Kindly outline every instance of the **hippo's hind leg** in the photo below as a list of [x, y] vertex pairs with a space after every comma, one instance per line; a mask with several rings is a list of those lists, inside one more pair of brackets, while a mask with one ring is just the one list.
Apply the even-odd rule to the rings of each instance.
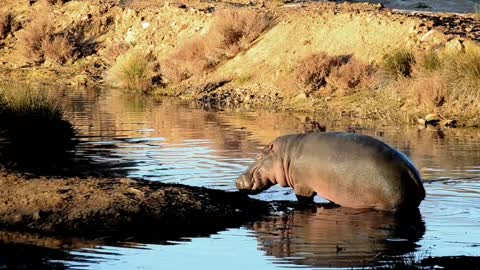
[[302, 204], [313, 204], [314, 202], [314, 196], [317, 194], [312, 189], [303, 185], [296, 185], [294, 189], [298, 202]]

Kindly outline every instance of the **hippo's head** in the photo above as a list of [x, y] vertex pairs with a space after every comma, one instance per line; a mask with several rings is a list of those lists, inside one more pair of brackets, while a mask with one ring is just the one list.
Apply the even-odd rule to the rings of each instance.
[[267, 189], [285, 179], [284, 174], [281, 156], [279, 152], [278, 142], [274, 140], [274, 142], [266, 146], [263, 150], [258, 153], [255, 161], [236, 181], [236, 187], [240, 190], [252, 194], [257, 194]]

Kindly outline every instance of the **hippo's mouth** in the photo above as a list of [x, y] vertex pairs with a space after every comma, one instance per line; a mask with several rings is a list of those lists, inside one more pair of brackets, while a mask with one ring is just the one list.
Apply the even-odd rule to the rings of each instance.
[[249, 195], [256, 195], [261, 193], [263, 191], [261, 190], [254, 190], [242, 189], [244, 190], [239, 190], [240, 192], [241, 193]]

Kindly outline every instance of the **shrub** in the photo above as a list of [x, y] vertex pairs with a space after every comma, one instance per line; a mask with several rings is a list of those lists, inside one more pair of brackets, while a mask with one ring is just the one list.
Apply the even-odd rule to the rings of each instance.
[[458, 97], [469, 95], [476, 98], [480, 97], [479, 93], [480, 85], [480, 49], [470, 49], [464, 52], [446, 53], [444, 57], [445, 67], [445, 71], [447, 75], [453, 77], [455, 86], [454, 87]]
[[356, 59], [350, 59], [346, 64], [334, 67], [327, 78], [326, 81], [332, 92], [336, 92], [338, 95], [342, 96], [350, 94], [362, 89], [367, 89], [373, 87], [375, 82], [374, 73], [375, 73], [375, 69], [372, 65], [364, 64], [355, 60]]
[[239, 52], [248, 48], [252, 42], [273, 25], [274, 19], [270, 14], [251, 10], [225, 10], [219, 12], [216, 16], [207, 34], [203, 36], [195, 38], [191, 41], [187, 42], [179, 49], [173, 53], [165, 63], [165, 74], [171, 81], [178, 82], [186, 79], [194, 75], [200, 74], [207, 70], [214, 68], [220, 63], [235, 56]]
[[44, 55], [42, 49], [42, 43], [45, 37], [51, 33], [51, 28], [50, 22], [47, 17], [36, 17], [27, 25], [25, 29], [18, 34], [18, 44], [19, 52], [25, 57], [28, 62], [35, 63], [41, 63], [44, 59]]
[[117, 42], [109, 44], [105, 49], [104, 56], [104, 58], [105, 62], [110, 65], [113, 65], [119, 56], [124, 54], [130, 49], [130, 45], [128, 43], [122, 42]]
[[393, 78], [404, 77], [411, 77], [412, 67], [415, 63], [415, 58], [412, 52], [405, 49], [399, 49], [383, 56], [383, 68], [387, 75]]
[[428, 72], [432, 72], [438, 70], [442, 68], [443, 64], [440, 57], [437, 52], [433, 51], [429, 51], [425, 53], [421, 55], [420, 55], [418, 63], [415, 65], [417, 66], [422, 70], [420, 71]]
[[156, 74], [155, 66], [153, 57], [139, 50], [130, 50], [130, 51], [118, 57], [114, 65], [108, 70], [107, 79], [113, 86], [135, 90], [147, 91], [151, 89], [153, 85], [153, 80]]
[[6, 38], [10, 31], [11, 31], [11, 27], [12, 15], [11, 13], [7, 11], [2, 11], [4, 12], [0, 12], [0, 40]]
[[270, 28], [273, 23], [273, 18], [270, 14], [262, 13], [252, 10], [242, 10], [238, 11], [234, 10], [222, 10], [216, 17], [208, 36], [207, 43], [207, 48], [216, 48], [222, 51], [222, 53], [227, 58], [231, 58], [237, 54], [241, 50], [245, 49], [267, 29]]
[[345, 57], [341, 56], [329, 56], [323, 52], [319, 54], [313, 54], [309, 56], [302, 60], [295, 70], [296, 77], [298, 82], [305, 86], [309, 92], [314, 92], [318, 90], [322, 87], [326, 86], [327, 82], [327, 78], [334, 69], [339, 67], [347, 62], [349, 60]]
[[72, 125], [66, 120], [58, 99], [50, 97], [44, 92], [35, 90], [25, 86], [19, 86], [17, 87], [0, 85], [0, 135], [2, 142], [2, 146], [0, 150], [0, 163], [5, 166], [9, 167], [35, 169], [46, 169], [47, 164], [52, 165], [52, 163], [65, 161], [65, 157], [69, 154], [68, 151], [73, 149], [75, 145], [73, 138], [75, 133]]
[[429, 111], [442, 106], [449, 98], [449, 88], [448, 81], [447, 77], [440, 72], [431, 73], [426, 76], [423, 76], [414, 80], [410, 86], [410, 90], [413, 95], [413, 99], [416, 101], [416, 105], [424, 106]]
[[41, 44], [41, 49], [45, 59], [55, 63], [61, 64], [65, 63], [69, 59], [74, 58], [74, 54], [75, 50], [74, 46], [68, 39], [68, 38], [63, 35], [58, 35], [44, 38]]

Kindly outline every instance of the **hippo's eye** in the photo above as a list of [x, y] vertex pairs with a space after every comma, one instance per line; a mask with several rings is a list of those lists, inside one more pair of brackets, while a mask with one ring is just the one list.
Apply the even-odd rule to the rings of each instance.
[[258, 160], [262, 159], [262, 155], [261, 154], [257, 154], [256, 157], [257, 161]]

